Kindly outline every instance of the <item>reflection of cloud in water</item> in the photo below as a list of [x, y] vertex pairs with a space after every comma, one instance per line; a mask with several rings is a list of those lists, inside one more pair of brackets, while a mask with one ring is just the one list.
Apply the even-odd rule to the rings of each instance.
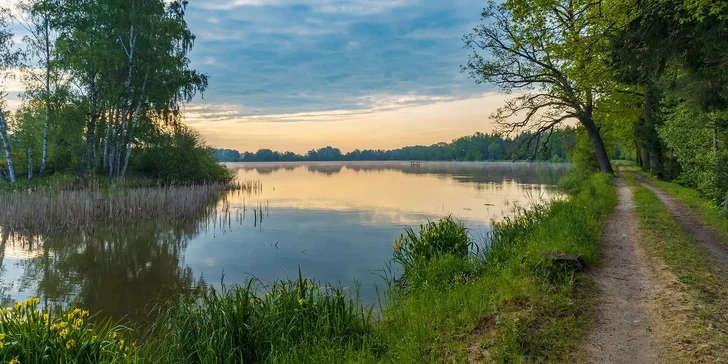
[[[268, 280], [297, 276], [299, 265], [304, 275], [333, 283], [340, 282], [346, 286], [353, 286], [356, 279], [362, 283], [362, 297], [371, 302], [375, 297], [374, 284], [384, 284], [375, 272], [383, 269], [392, 256], [392, 239], [398, 236], [406, 225], [418, 225], [428, 218], [433, 219], [436, 215], [386, 213], [363, 211], [342, 212], [321, 210], [317, 211], [281, 208], [270, 215], [262, 230], [253, 229], [249, 226], [234, 226], [224, 235], [217, 233], [212, 241], [212, 231], [203, 234], [190, 241], [186, 255], [186, 262], [196, 274], [202, 274], [208, 282], [218, 282], [223, 272], [227, 283], [242, 281], [249, 273]], [[486, 221], [467, 221], [476, 235], [487, 231]], [[218, 264], [212, 268], [206, 263], [212, 259]]]
[[[449, 214], [466, 220], [473, 236], [482, 238], [489, 230], [489, 220], [512, 214], [514, 208], [557, 195], [551, 185], [569, 169], [566, 165], [494, 163], [422, 163], [421, 168], [411, 168], [408, 163], [377, 163], [228, 164], [242, 179], [261, 180], [264, 189], [258, 194], [231, 193], [212, 210], [215, 214], [173, 223], [148, 221], [126, 227], [112, 226], [57, 236], [39, 237], [22, 233], [13, 236], [0, 229], [0, 300], [21, 299], [40, 294], [47, 302], [65, 303], [76, 301], [83, 306], [115, 318], [134, 315], [152, 300], [188, 290], [201, 275], [209, 282], [218, 283], [224, 271], [226, 283], [240, 283], [249, 274], [268, 280], [297, 276], [299, 265], [305, 276], [353, 287], [355, 279], [362, 283], [362, 297], [371, 302], [375, 298], [374, 283], [383, 283], [375, 272], [383, 269], [392, 256], [392, 239], [400, 235], [405, 225], [417, 226], [426, 220]], [[264, 222], [253, 220], [253, 206], [265, 206]], [[238, 221], [244, 209], [246, 220]]]

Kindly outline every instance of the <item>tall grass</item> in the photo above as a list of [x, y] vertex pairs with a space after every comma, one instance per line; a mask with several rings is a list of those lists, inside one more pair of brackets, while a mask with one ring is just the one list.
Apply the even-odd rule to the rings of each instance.
[[364, 307], [356, 294], [330, 285], [319, 285], [312, 280], [303, 278], [300, 274], [296, 281], [282, 280], [266, 285], [252, 277], [243, 285], [236, 285], [218, 290], [208, 287], [158, 308], [159, 318], [149, 333], [151, 339], [146, 356], [152, 355], [162, 363], [237, 363], [260, 362], [307, 362], [312, 352], [326, 349], [333, 352], [362, 347], [372, 331], [373, 325], [371, 310]]
[[393, 247], [394, 251], [392, 261], [404, 269], [404, 275], [401, 279], [410, 279], [422, 269], [431, 261], [448, 254], [462, 259], [467, 257], [470, 250], [475, 245], [468, 235], [468, 230], [462, 223], [449, 216], [435, 221], [429, 221], [425, 224], [420, 225], [419, 232], [415, 232], [411, 227], [406, 227], [404, 232], [398, 239], [394, 239]]
[[223, 196], [231, 191], [241, 194], [258, 194], [262, 188], [260, 181], [248, 181], [234, 184], [170, 185], [123, 184], [119, 185], [93, 185], [82, 188], [71, 188], [65, 185], [46, 185], [36, 188], [21, 189], [3, 192], [0, 201], [0, 226], [13, 230], [26, 230], [39, 233], [50, 232], [61, 232], [89, 228], [102, 224], [124, 224], [151, 219], [169, 221], [196, 219], [209, 213]]

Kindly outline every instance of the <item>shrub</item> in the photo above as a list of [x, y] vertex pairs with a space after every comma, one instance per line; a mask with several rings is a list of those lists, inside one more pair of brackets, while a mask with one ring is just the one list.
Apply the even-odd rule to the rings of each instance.
[[21, 302], [16, 302], [13, 308], [3, 308], [0, 314], [0, 360], [4, 363], [10, 362], [29, 363], [92, 363], [109, 362], [126, 358], [135, 345], [128, 337], [130, 331], [122, 327], [112, 327], [107, 320], [93, 324], [88, 312], [74, 307], [63, 310], [38, 309], [40, 301], [37, 297]]
[[206, 183], [228, 183], [232, 181], [234, 176], [226, 167], [218, 163], [212, 156], [213, 150], [208, 147], [199, 133], [185, 127], [178, 127], [172, 132], [160, 135], [157, 141], [149, 146], [140, 149], [138, 153], [131, 156], [134, 162], [131, 166], [136, 173], [152, 178], [158, 179], [165, 183], [197, 184]]

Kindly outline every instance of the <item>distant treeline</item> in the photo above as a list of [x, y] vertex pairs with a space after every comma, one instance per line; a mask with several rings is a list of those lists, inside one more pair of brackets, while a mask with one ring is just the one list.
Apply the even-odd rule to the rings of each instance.
[[230, 149], [218, 149], [212, 154], [217, 160], [225, 162], [243, 161], [250, 162], [305, 161], [377, 161], [400, 160], [449, 161], [485, 161], [527, 159], [543, 161], [562, 162], [568, 161], [570, 153], [576, 142], [576, 132], [573, 128], [554, 131], [550, 136], [541, 136], [540, 140], [536, 139], [532, 134], [524, 133], [514, 138], [504, 137], [498, 134], [486, 134], [478, 132], [471, 136], [466, 136], [456, 139], [449, 143], [443, 142], [427, 146], [409, 146], [392, 150], [356, 150], [343, 154], [340, 149], [329, 146], [323, 148], [310, 150], [304, 155], [291, 152], [280, 152], [267, 149], [261, 149], [256, 152], [241, 152]]

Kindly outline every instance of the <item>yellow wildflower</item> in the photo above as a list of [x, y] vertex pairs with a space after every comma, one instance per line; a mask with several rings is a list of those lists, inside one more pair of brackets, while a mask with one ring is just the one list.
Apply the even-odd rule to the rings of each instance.
[[20, 361], [14, 357], [13, 358], [9, 363], [10, 364], [20, 364]]
[[1, 351], [4, 347], [4, 344], [1, 340], [0, 342], [0, 349]]
[[49, 315], [48, 313], [44, 313], [43, 316], [43, 320], [46, 326], [47, 324], [48, 326], [49, 320]]
[[254, 305], [255, 303], [255, 299], [253, 298], [252, 297], [249, 301], [250, 305]]
[[313, 289], [314, 287], [315, 286], [311, 283], [309, 283], [308, 286], [309, 289]]
[[75, 340], [72, 339], [70, 340], [66, 343], [66, 348], [69, 349], [75, 347], [76, 343], [75, 344]]
[[120, 341], [119, 339], [118, 345], [121, 350], [124, 346], [124, 341], [122, 338]]
[[83, 320], [80, 318], [79, 318], [75, 320], [74, 325], [74, 329], [78, 328], [83, 325]]
[[78, 308], [76, 308], [71, 312], [75, 315], [79, 315], [83, 312]]
[[59, 336], [63, 339], [65, 339], [67, 336], [69, 332], [67, 332], [69, 331], [65, 329], [63, 330], [59, 333]]
[[16, 311], [21, 309], [23, 306], [23, 304], [19, 302], [15, 301], [17, 302], [14, 302], [14, 307]]
[[67, 319], [68, 321], [72, 320], [74, 316], [73, 313], [68, 313], [67, 315]]
[[6, 338], [6, 334], [2, 333], [0, 333], [0, 341], [4, 340]]
[[112, 338], [115, 339], [116, 339], [117, 335], [117, 332], [114, 331], [112, 334]]
[[82, 318], [84, 316], [89, 316], [89, 311], [87, 310], [83, 310], [81, 313]]
[[303, 305], [304, 301], [304, 299], [302, 298], [298, 300], [299, 305]]

